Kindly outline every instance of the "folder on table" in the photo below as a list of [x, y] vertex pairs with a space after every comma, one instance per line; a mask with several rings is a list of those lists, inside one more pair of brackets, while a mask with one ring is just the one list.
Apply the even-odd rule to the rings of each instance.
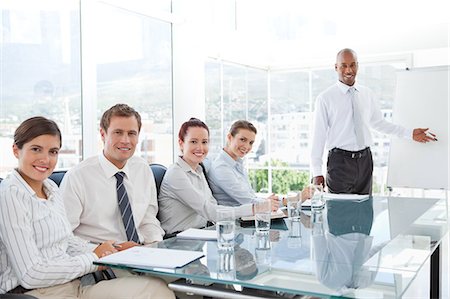
[[204, 256], [203, 252], [195, 251], [179, 250], [159, 248], [155, 248], [140, 246], [136, 246], [101, 258], [97, 261], [97, 264], [126, 266], [140, 269], [151, 268], [168, 268], [170, 269], [182, 267]]

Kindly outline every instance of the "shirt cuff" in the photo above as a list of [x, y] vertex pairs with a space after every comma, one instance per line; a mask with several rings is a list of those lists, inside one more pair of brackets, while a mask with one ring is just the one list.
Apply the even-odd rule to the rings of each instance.
[[87, 272], [87, 273], [91, 273], [97, 271], [99, 266], [98, 266], [94, 264], [93, 263], [93, 262], [98, 260], [100, 258], [93, 252], [88, 253], [91, 255], [92, 263], [89, 265], [90, 267]]
[[92, 252], [101, 244], [96, 244], [92, 242], [87, 242], [86, 247], [90, 250], [88, 251], [92, 251]]
[[237, 206], [236, 209], [236, 213], [235, 213], [236, 218], [238, 218], [244, 216], [249, 216], [253, 215], [253, 204], [243, 204], [245, 205]]
[[405, 128], [403, 137], [409, 139], [413, 139], [413, 135], [414, 129], [406, 129]]
[[312, 169], [312, 176], [315, 177], [319, 176], [323, 176], [322, 169], [322, 167], [313, 166]]
[[154, 233], [150, 234], [144, 238], [144, 244], [148, 244], [161, 241], [163, 240], [163, 238], [162, 234], [158, 233]]

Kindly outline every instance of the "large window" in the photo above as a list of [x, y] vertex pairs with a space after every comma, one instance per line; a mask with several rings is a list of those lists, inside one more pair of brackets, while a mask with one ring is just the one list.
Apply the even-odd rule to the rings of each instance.
[[[63, 146], [60, 152], [57, 168], [67, 169], [82, 161], [83, 147], [94, 141], [83, 135], [82, 122], [90, 121], [83, 115], [84, 107], [96, 107], [95, 116], [98, 124], [103, 112], [116, 103], [126, 103], [134, 107], [142, 116], [143, 125], [136, 154], [142, 156], [150, 163], [155, 162], [169, 165], [173, 162], [172, 127], [172, 74], [171, 23], [147, 16], [147, 12], [157, 15], [159, 10], [167, 15], [170, 11], [170, 0], [153, 1], [151, 10], [144, 2], [121, 3], [121, 7], [103, 2], [89, 3], [91, 8], [95, 9], [94, 18], [84, 18], [79, 5], [91, 0], [64, 0], [37, 2], [30, 0], [24, 1], [2, 2], [0, 14], [1, 31], [0, 36], [0, 145], [2, 149], [0, 157], [0, 178], [4, 176], [18, 164], [11, 151], [14, 131], [23, 120], [32, 116], [41, 115], [55, 120], [61, 129], [63, 137]], [[90, 43], [89, 59], [81, 59], [83, 44]], [[97, 83], [83, 87], [81, 79], [85, 74]], [[98, 96], [91, 99], [81, 99], [87, 89]], [[98, 153], [102, 147], [97, 125], [96, 130]], [[89, 28], [89, 34], [83, 34], [80, 28]], [[87, 62], [92, 63], [92, 67], [82, 68]], [[140, 6], [143, 10], [137, 11]]]
[[[140, 141], [136, 152], [150, 163], [156, 162], [166, 165], [171, 164], [173, 159], [172, 134], [172, 102], [171, 27], [170, 23], [156, 20], [149, 17], [105, 4], [98, 4], [97, 8], [102, 20], [96, 28], [95, 48], [97, 52], [96, 58], [97, 66], [97, 120], [99, 121], [103, 112], [114, 104], [121, 103], [126, 103], [136, 109], [141, 115], [143, 124], [140, 135]], [[100, 141], [98, 149], [102, 148]]]
[[206, 105], [207, 109], [206, 120], [211, 132], [210, 153], [209, 158], [212, 160], [224, 145], [225, 141], [225, 137], [232, 123], [237, 120], [242, 119], [246, 119], [252, 122], [258, 128], [258, 137], [255, 143], [253, 152], [249, 154], [249, 161], [254, 167], [263, 163], [266, 155], [267, 125], [268, 112], [267, 105], [267, 72], [265, 71], [246, 67], [239, 65], [210, 60], [206, 64], [205, 72], [206, 98]]
[[271, 160], [276, 161], [279, 167], [283, 165], [298, 169], [309, 170], [309, 147], [311, 116], [309, 78], [309, 72], [303, 71], [297, 71], [295, 72], [279, 72], [271, 73], [270, 87], [271, 109], [271, 136], [270, 140], [271, 148]]
[[18, 125], [24, 120], [33, 116], [40, 115], [50, 118], [57, 122], [62, 132], [63, 138], [58, 167], [67, 168], [73, 166], [81, 160], [81, 101], [80, 92], [81, 88], [80, 79], [80, 18], [78, 1], [68, 0], [62, 0], [57, 3], [43, 2], [39, 5], [32, 5], [34, 1], [16, 1], [9, 7], [7, 3], [2, 3], [0, 14], [0, 23], [2, 28], [0, 35], [0, 143], [1, 150], [0, 161], [0, 176], [4, 177], [6, 173], [17, 165], [17, 161], [12, 153], [13, 134]]

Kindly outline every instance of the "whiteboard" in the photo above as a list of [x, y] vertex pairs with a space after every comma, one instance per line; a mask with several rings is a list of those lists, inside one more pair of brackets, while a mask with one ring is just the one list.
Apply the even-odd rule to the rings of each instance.
[[408, 128], [428, 128], [437, 135], [438, 141], [422, 144], [409, 139], [391, 138], [387, 183], [388, 187], [400, 187], [434, 189], [448, 189], [449, 185], [449, 85], [449, 66], [442, 67], [422, 68], [401, 71], [397, 72], [397, 84], [393, 110], [393, 122]]

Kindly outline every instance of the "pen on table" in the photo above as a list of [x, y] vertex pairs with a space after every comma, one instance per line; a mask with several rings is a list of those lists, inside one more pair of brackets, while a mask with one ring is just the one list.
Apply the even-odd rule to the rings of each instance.
[[[113, 245], [112, 246], [117, 249], [120, 249], [122, 247], [119, 243], [115, 242], [111, 244]], [[98, 246], [102, 244], [102, 243], [92, 241], [88, 241], [89, 244], [97, 245]]]
[[428, 137], [432, 138], [436, 141], [439, 140], [435, 137], [437, 136], [429, 131], [426, 131], [425, 133]]

